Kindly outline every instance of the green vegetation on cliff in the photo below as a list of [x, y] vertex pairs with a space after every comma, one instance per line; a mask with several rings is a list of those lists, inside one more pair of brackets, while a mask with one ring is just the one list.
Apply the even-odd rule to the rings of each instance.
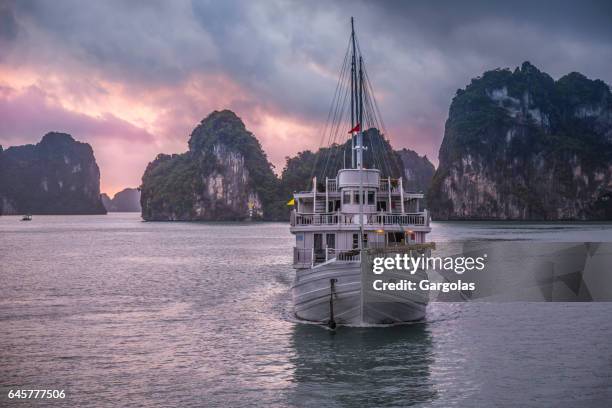
[[[435, 170], [433, 164], [424, 156], [420, 156], [415, 152], [409, 149], [393, 150], [388, 140], [376, 129], [372, 128], [364, 132], [364, 145], [368, 148], [364, 152], [364, 168], [380, 168], [383, 177], [389, 177], [396, 178], [402, 175], [405, 181], [405, 189], [409, 191], [427, 192]], [[300, 152], [295, 156], [286, 159], [286, 164], [281, 175], [281, 183], [285, 196], [290, 197], [293, 192], [312, 189], [311, 181], [313, 176], [317, 177], [318, 188], [323, 191], [325, 177], [335, 178], [338, 171], [342, 168], [351, 166], [351, 144], [350, 140], [343, 144], [320, 148], [317, 152], [307, 151]]]
[[[312, 177], [317, 176], [319, 188], [323, 188], [325, 176], [333, 178], [345, 164], [350, 167], [350, 141], [343, 144], [322, 148], [316, 152], [304, 151], [287, 160], [280, 179], [276, 177], [258, 141], [232, 111], [211, 112], [194, 130], [189, 140], [189, 151], [182, 154], [169, 155], [161, 154], [149, 164], [143, 176], [141, 188], [142, 215], [145, 220], [243, 220], [252, 214], [253, 218], [267, 220], [288, 220], [290, 208], [285, 205], [294, 192], [310, 189]], [[396, 177], [403, 173], [408, 182], [406, 188], [415, 191], [425, 191], [433, 173], [433, 166], [428, 160], [407, 149], [397, 152], [393, 151], [388, 141], [375, 129], [364, 132], [364, 143], [368, 148], [364, 155], [364, 166], [381, 168], [384, 176]]]
[[486, 219], [597, 219], [609, 217], [610, 209], [605, 209], [609, 194], [610, 166], [612, 162], [612, 96], [607, 85], [599, 80], [590, 80], [578, 73], [571, 73], [556, 81], [526, 61], [517, 70], [499, 69], [487, 72], [475, 79], [463, 90], [458, 90], [452, 102], [439, 155], [439, 167], [435, 174], [429, 194], [433, 213], [438, 219], [457, 218]]
[[272, 220], [284, 216], [280, 213], [283, 209], [278, 200], [278, 181], [258, 141], [245, 127], [242, 121], [232, 111], [214, 111], [194, 129], [189, 140], [189, 151], [182, 154], [169, 155], [161, 154], [148, 165], [142, 180], [141, 193], [142, 215], [145, 220], [239, 220], [248, 218], [250, 213], [255, 218]]
[[106, 212], [101, 200], [99, 188], [100, 173], [90, 144], [75, 141], [70, 134], [51, 132], [45, 135], [37, 145], [28, 145], [11, 147], [5, 150], [0, 149], [0, 214], [105, 214]]
[[[338, 170], [346, 167], [351, 168], [351, 143], [350, 139], [344, 143], [321, 148], [314, 152], [308, 150], [298, 153], [295, 157], [287, 158], [286, 164], [281, 176], [282, 185], [287, 194], [312, 188], [312, 177], [317, 176], [317, 183], [322, 190], [325, 177], [335, 178]], [[365, 149], [363, 156], [364, 168], [379, 168], [384, 176], [398, 177], [402, 172], [402, 160], [399, 154], [393, 150], [388, 141], [377, 129], [372, 128], [365, 131], [363, 135]]]

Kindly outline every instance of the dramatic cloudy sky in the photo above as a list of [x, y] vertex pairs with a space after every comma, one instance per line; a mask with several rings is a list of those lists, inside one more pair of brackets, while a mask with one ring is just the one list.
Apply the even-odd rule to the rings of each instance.
[[574, 70], [612, 84], [612, 2], [608, 1], [478, 1], [370, 1], [158, 1], [0, 1], [0, 144], [5, 146], [37, 142], [48, 130], [64, 131], [93, 146], [102, 174], [102, 191], [113, 193], [126, 186], [137, 186], [146, 165], [158, 153], [184, 152], [191, 129], [213, 109], [232, 108], [258, 137], [277, 171], [283, 168], [284, 158], [306, 148], [316, 148], [320, 140], [317, 131], [325, 120], [348, 39], [350, 15], [355, 15], [362, 48], [393, 146], [412, 148], [436, 161], [450, 101], [456, 90], [487, 69], [517, 66], [526, 59], [556, 78]]

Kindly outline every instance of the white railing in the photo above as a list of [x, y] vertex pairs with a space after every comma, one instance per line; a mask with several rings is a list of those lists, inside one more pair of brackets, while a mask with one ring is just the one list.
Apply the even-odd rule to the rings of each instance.
[[[337, 262], [361, 262], [361, 252], [357, 249], [343, 249], [325, 248], [321, 249], [307, 248], [309, 249], [293, 247], [293, 266], [296, 268], [309, 268], [333, 260]], [[410, 251], [411, 254], [414, 250], [417, 254], [436, 247], [434, 243], [392, 243], [370, 242], [364, 250], [371, 251], [383, 251], [387, 250], [398, 251]]]
[[353, 224], [353, 215], [348, 215], [337, 213], [306, 214], [301, 214], [292, 212], [291, 217], [291, 226], [323, 225], [328, 225]]
[[299, 268], [308, 268], [332, 260], [343, 262], [357, 262], [361, 259], [359, 250], [339, 250], [331, 248], [325, 248], [317, 250], [310, 248], [306, 249], [293, 247], [293, 266]]
[[342, 250], [331, 248], [326, 248], [325, 251], [326, 257], [326, 261], [329, 260], [334, 259], [338, 261], [353, 262], [357, 262], [361, 259], [359, 250], [355, 249], [356, 250], [348, 250], [344, 249]]
[[337, 188], [337, 184], [336, 179], [328, 179], [327, 182], [327, 191], [330, 192], [334, 192], [338, 191]]
[[[379, 187], [379, 193], [388, 193], [391, 189], [391, 193], [395, 194], [400, 193], [402, 188], [402, 184], [400, 179], [391, 179], [388, 178], [384, 179], [380, 179], [378, 187]], [[339, 191], [337, 181], [336, 179], [327, 179], [327, 185], [321, 188], [323, 189], [317, 188], [315, 193], [319, 194], [337, 192]], [[313, 190], [298, 191], [297, 193], [302, 194], [313, 194]]]
[[417, 213], [413, 214], [374, 214], [368, 215], [367, 223], [371, 225], [412, 225], [423, 226], [428, 225], [428, 216], [424, 213]]
[[[294, 227], [297, 226], [304, 226], [347, 225], [354, 224], [357, 214], [326, 213], [316, 214], [300, 214], [293, 211], [290, 218], [290, 225]], [[406, 225], [425, 226], [429, 225], [429, 218], [427, 212], [421, 212], [417, 213], [408, 213], [400, 214], [386, 213], [366, 214], [365, 225], [383, 226], [386, 225]]]
[[379, 187], [379, 191], [382, 192], [389, 192], [390, 188], [392, 193], [399, 193], [400, 191], [400, 186], [399, 179], [381, 179], [380, 182]]
[[313, 259], [314, 261], [313, 253], [313, 249], [303, 249], [294, 247], [293, 256], [293, 263], [294, 267], [309, 267], [313, 265]]

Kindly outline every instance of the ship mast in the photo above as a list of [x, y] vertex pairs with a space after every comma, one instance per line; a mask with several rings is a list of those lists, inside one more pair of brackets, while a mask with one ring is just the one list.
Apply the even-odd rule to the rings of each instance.
[[[351, 67], [351, 75], [350, 79], [351, 87], [351, 91], [350, 95], [351, 99], [351, 129], [354, 129], [356, 124], [355, 122], [357, 111], [357, 100], [356, 96], [357, 92], [356, 60], [355, 32], [354, 29], [354, 19], [355, 18], [351, 17], [351, 42], [352, 46]], [[355, 137], [354, 132], [351, 132], [351, 168], [355, 168]]]
[[364, 226], [363, 213], [363, 208], [365, 200], [363, 186], [363, 84], [363, 59], [359, 54], [358, 62], [359, 66], [357, 72], [357, 52], [354, 25], [354, 18], [351, 16], [351, 41], [352, 47], [351, 70], [351, 129], [356, 129], [356, 131], [351, 133], [352, 157], [352, 168], [357, 168], [359, 173], [359, 223], [360, 227], [359, 242], [359, 248], [363, 249]]
[[359, 248], [363, 250], [364, 232], [364, 221], [363, 219], [364, 215], [363, 208], [365, 199], [364, 195], [363, 184], [363, 129], [361, 126], [363, 118], [363, 83], [362, 58], [360, 55], [359, 60], [359, 87], [358, 100], [359, 106], [358, 123], [360, 127], [357, 133], [356, 151], [357, 159], [357, 166], [359, 174], [359, 178], [360, 182], [359, 187], [359, 198], [360, 196], [359, 205], [360, 241]]
[[363, 126], [361, 125], [363, 120], [363, 72], [362, 68], [363, 64], [363, 60], [361, 56], [359, 56], [358, 98], [358, 119], [357, 123], [360, 125], [360, 129], [357, 132], [357, 139], [355, 149], [356, 149], [357, 163], [357, 168], [361, 170], [363, 167], [363, 152], [364, 148], [363, 143]]

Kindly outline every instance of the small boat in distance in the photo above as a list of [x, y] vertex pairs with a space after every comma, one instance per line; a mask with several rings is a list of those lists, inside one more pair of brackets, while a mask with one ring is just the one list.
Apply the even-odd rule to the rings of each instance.
[[31, 221], [32, 219], [32, 215], [30, 214], [26, 214], [25, 216], [24, 214], [21, 220], [22, 221]]
[[[327, 124], [323, 131], [322, 140], [328, 140], [328, 147], [320, 149], [312, 170], [312, 188], [306, 191], [295, 192], [288, 205], [294, 205], [290, 219], [290, 231], [296, 238], [292, 263], [296, 273], [292, 289], [295, 316], [299, 319], [328, 325], [333, 329], [337, 324], [356, 326], [393, 324], [423, 320], [429, 299], [424, 291], [377, 291], [373, 286], [372, 262], [375, 257], [394, 257], [398, 254], [414, 257], [429, 253], [433, 243], [426, 243], [426, 234], [431, 231], [429, 212], [420, 205], [424, 193], [406, 190], [403, 178], [403, 166], [398, 165], [396, 154], [380, 132], [384, 127], [355, 34], [353, 19], [351, 17], [351, 34]], [[393, 282], [412, 281], [417, 282], [426, 278], [426, 271], [420, 270], [413, 274], [402, 271], [385, 271], [385, 277]], [[345, 163], [350, 155], [350, 167]]]

